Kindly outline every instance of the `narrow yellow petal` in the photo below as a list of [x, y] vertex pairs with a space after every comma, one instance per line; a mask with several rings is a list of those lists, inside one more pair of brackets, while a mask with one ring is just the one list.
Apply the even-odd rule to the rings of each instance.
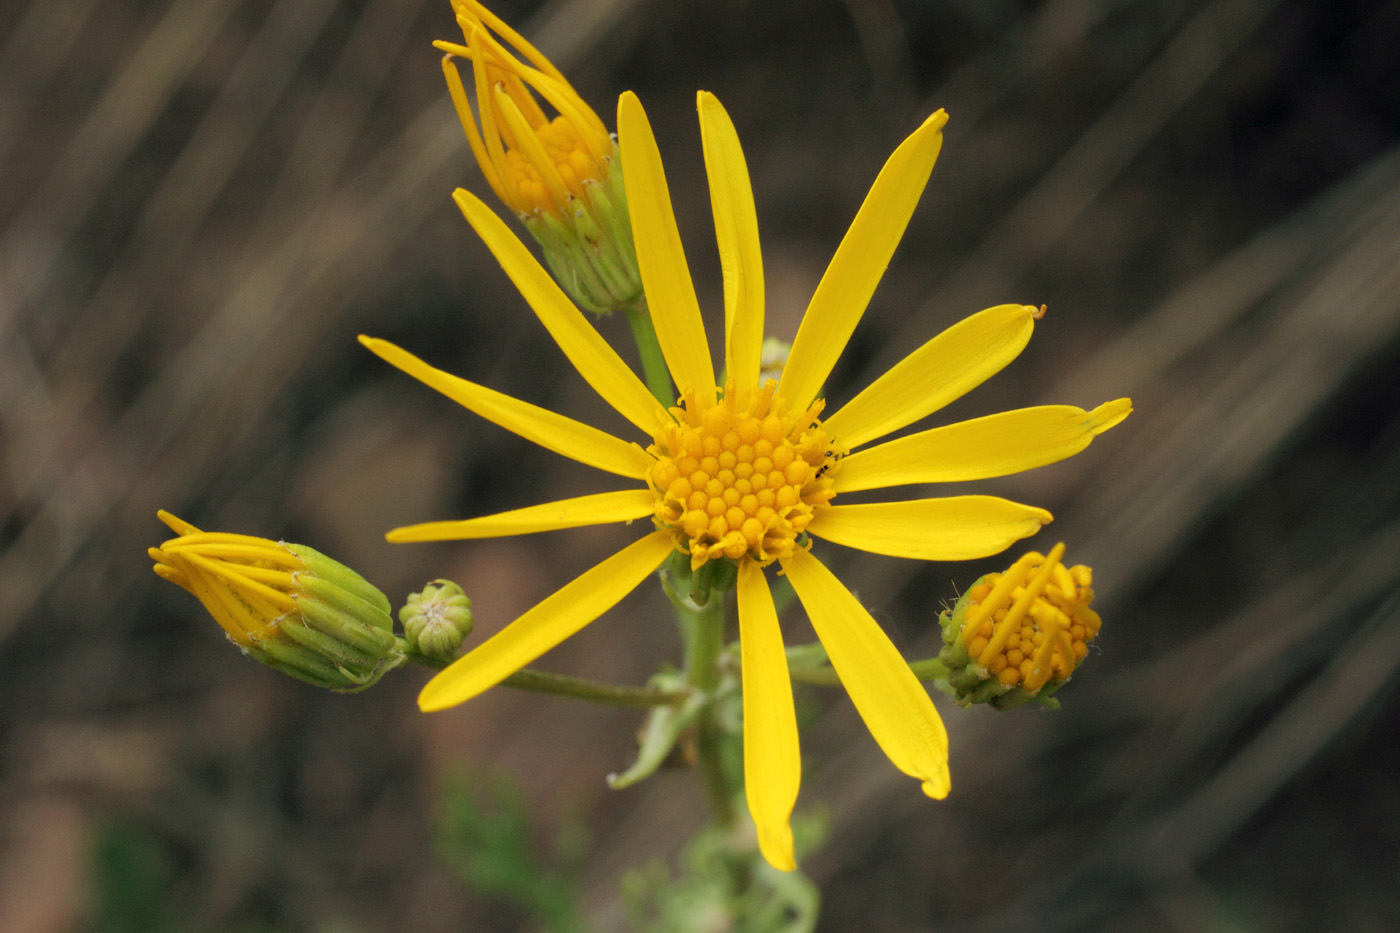
[[701, 91], [697, 96], [705, 160], [724, 285], [726, 366], [728, 379], [732, 379], [740, 390], [756, 386], [759, 378], [761, 347], [764, 335], [764, 283], [757, 219], [746, 161], [734, 126], [718, 99], [712, 93]]
[[549, 596], [487, 641], [458, 660], [428, 682], [417, 699], [422, 711], [437, 711], [465, 702], [541, 656], [611, 608], [655, 570], [673, 548], [671, 535], [657, 531], [622, 549]]
[[362, 335], [358, 338], [364, 346], [391, 364], [484, 418], [552, 451], [606, 471], [636, 479], [644, 478], [652, 463], [651, 459], [637, 444], [630, 444], [598, 429], [519, 400], [436, 369], [391, 343]]
[[990, 308], [968, 317], [946, 329], [899, 362], [838, 411], [823, 420], [827, 430], [849, 449], [904, 427], [954, 401], [1001, 370], [1017, 356], [1029, 341], [1039, 309], [1029, 306], [1009, 304]]
[[837, 673], [870, 732], [892, 763], [901, 771], [921, 781], [924, 792], [934, 798], [945, 798], [951, 787], [948, 765], [948, 741], [944, 725], [928, 694], [879, 625], [847, 588], [810, 552], [800, 550], [781, 563]]
[[[513, 148], [528, 161], [549, 193], [559, 211], [566, 210], [571, 197], [567, 187], [553, 159], [544, 147], [520, 106], [503, 84], [498, 83], [493, 89], [495, 112], [502, 118], [508, 137], [514, 141]], [[527, 92], [521, 92], [521, 98], [538, 108]]]
[[881, 170], [819, 284], [803, 318], [782, 375], [778, 395], [801, 408], [817, 395], [863, 314], [921, 196], [942, 145], [941, 130], [948, 117], [942, 109], [931, 116], [895, 150]]
[[715, 404], [715, 375], [696, 295], [683, 251], [657, 144], [645, 113], [637, 96], [628, 90], [619, 99], [618, 128], [625, 188], [640, 272], [651, 316], [665, 359], [681, 395], [693, 389], [702, 408]]
[[925, 560], [967, 560], [1001, 552], [1016, 541], [1036, 533], [1053, 518], [1048, 511], [996, 497], [975, 495], [896, 502], [832, 506], [819, 510], [807, 528], [811, 534], [839, 544], [879, 554]]
[[194, 526], [163, 509], [157, 511], [157, 518], [165, 524], [178, 535], [199, 534], [200, 530]]
[[1017, 473], [1068, 458], [1086, 448], [1094, 438], [1121, 422], [1131, 411], [1130, 399], [1118, 399], [1088, 411], [1072, 406], [1044, 406], [1014, 410], [931, 429], [854, 453], [843, 459], [834, 487], [838, 493], [917, 483], [969, 481]]
[[395, 543], [474, 539], [516, 535], [633, 520], [651, 515], [656, 507], [656, 495], [650, 489], [642, 488], [573, 498], [466, 520], [438, 521], [397, 528], [386, 534], [387, 540]]
[[748, 806], [757, 828], [760, 850], [769, 863], [783, 872], [796, 868], [790, 819], [798, 794], [801, 772], [798, 730], [784, 646], [775, 607], [762, 569], [746, 563], [741, 569], [737, 592], [740, 633], [743, 716], [744, 777]]
[[505, 21], [491, 11], [478, 0], [458, 0], [459, 4], [473, 16], [477, 17], [493, 32], [502, 37], [517, 51], [536, 68], [561, 82], [567, 84], [567, 80], [554, 64]]
[[465, 217], [493, 254], [554, 339], [585, 380], [611, 405], [647, 435], [656, 429], [659, 410], [658, 403], [638, 377], [586, 319], [524, 245], [491, 209], [469, 192], [458, 188], [452, 195]]

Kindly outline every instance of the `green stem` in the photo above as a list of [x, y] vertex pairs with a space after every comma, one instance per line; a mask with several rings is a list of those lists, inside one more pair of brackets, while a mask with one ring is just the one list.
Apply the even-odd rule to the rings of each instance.
[[[686, 691], [660, 691], [653, 688], [615, 685], [525, 668], [510, 675], [501, 682], [504, 686], [550, 695], [568, 697], [617, 706], [639, 708], [681, 704], [690, 696]], [[405, 657], [411, 662], [438, 670], [446, 668], [452, 661], [431, 658], [412, 652], [406, 652]]]
[[[841, 682], [834, 669], [826, 662], [810, 663], [801, 657], [801, 648], [789, 649], [789, 674], [792, 681], [821, 686], [840, 686]], [[947, 677], [947, 669], [937, 657], [909, 662], [910, 668], [921, 682], [936, 681]], [[794, 651], [798, 653], [797, 657], [792, 656]]]
[[671, 692], [659, 691], [651, 688], [614, 685], [524, 668], [507, 677], [502, 683], [513, 688], [558, 696], [563, 696], [620, 706], [636, 708], [647, 708], [664, 705], [680, 705], [690, 694], [680, 691]]
[[[718, 662], [724, 647], [724, 615], [722, 594], [712, 591], [704, 605], [698, 605], [674, 587], [669, 574], [663, 571], [661, 575], [663, 587], [675, 608], [684, 643], [686, 680], [695, 690], [711, 695], [720, 684]], [[713, 704], [707, 704], [697, 719], [697, 762], [716, 824], [725, 827], [731, 825], [735, 817], [732, 803], [735, 790], [726, 776], [722, 758], [723, 730], [715, 718]]]
[[644, 296], [625, 309], [639, 352], [646, 383], [650, 391], [664, 407], [668, 408], [676, 404], [676, 397], [668, 370]]

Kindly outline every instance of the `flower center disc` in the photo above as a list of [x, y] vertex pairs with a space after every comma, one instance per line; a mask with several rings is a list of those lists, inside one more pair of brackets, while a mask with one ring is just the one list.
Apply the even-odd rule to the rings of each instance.
[[[596, 182], [600, 180], [599, 172], [582, 138], [575, 127], [562, 116], [557, 116], [548, 123], [535, 128], [535, 136], [570, 194], [577, 198], [588, 200], [584, 182]], [[532, 209], [558, 213], [558, 207], [538, 169], [526, 154], [513, 146], [505, 152], [506, 170], [519, 198]]]
[[737, 392], [730, 381], [717, 405], [699, 411], [692, 391], [670, 413], [673, 419], [659, 428], [648, 451], [657, 458], [648, 477], [657, 498], [654, 521], [674, 536], [677, 549], [690, 555], [693, 570], [713, 558], [748, 559], [762, 566], [793, 554], [799, 537], [816, 512], [834, 498], [833, 477], [846, 450], [835, 446], [817, 419], [825, 403], [820, 399], [801, 412], [789, 412], [784, 400], [772, 397], [778, 383], [770, 380], [762, 389]]

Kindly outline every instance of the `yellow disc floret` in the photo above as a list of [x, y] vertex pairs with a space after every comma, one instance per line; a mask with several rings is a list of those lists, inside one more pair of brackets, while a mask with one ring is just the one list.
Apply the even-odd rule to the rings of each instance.
[[690, 555], [692, 570], [712, 559], [751, 560], [761, 567], [795, 552], [799, 537], [817, 512], [834, 497], [833, 476], [844, 453], [821, 427], [819, 416], [824, 403], [819, 399], [803, 410], [790, 411], [783, 399], [773, 398], [778, 383], [770, 380], [762, 389], [737, 391], [730, 381], [717, 404], [700, 410], [694, 392], [688, 392], [656, 434], [649, 452], [657, 458], [648, 479], [657, 497], [654, 521], [674, 536], [677, 549]]
[[[589, 197], [585, 182], [601, 182], [602, 174], [576, 127], [563, 117], [557, 117], [534, 129], [534, 137], [543, 155], [570, 196], [588, 201]], [[528, 153], [513, 146], [505, 151], [502, 182], [510, 186], [517, 197], [512, 203], [519, 212], [559, 211], [555, 195]]]
[[971, 658], [1004, 686], [1036, 691], [1052, 680], [1066, 680], [1087, 655], [1087, 645], [1098, 633], [1101, 619], [1090, 606], [1093, 597], [1091, 569], [1086, 566], [1064, 567], [1061, 561], [1065, 547], [1059, 544], [1048, 557], [1035, 552], [1027, 553], [1005, 573], [987, 574], [968, 593], [961, 637]]

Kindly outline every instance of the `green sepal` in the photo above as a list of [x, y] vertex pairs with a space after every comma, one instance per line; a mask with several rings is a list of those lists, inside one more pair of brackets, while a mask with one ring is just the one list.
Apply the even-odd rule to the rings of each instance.
[[274, 639], [262, 639], [243, 649], [245, 654], [263, 664], [309, 684], [328, 689], [339, 689], [347, 683], [339, 668], [321, 655], [293, 641]]
[[330, 656], [342, 663], [357, 663], [361, 657], [366, 664], [373, 664], [394, 646], [393, 632], [366, 623], [326, 601], [304, 596], [297, 598], [298, 613], [282, 617], [278, 628], [285, 627], [286, 620], [298, 616], [307, 629], [330, 640], [325, 649]]
[[542, 248], [546, 262], [560, 285], [580, 307], [596, 314], [603, 314], [635, 305], [644, 295], [632, 237], [617, 147], [613, 150], [604, 179], [584, 182], [585, 197], [572, 199], [561, 214], [542, 210], [520, 216], [520, 220]]
[[689, 598], [698, 607], [706, 606], [715, 594], [721, 594], [734, 588], [737, 582], [738, 566], [737, 562], [730, 558], [712, 558], [695, 571], [689, 571], [689, 557], [675, 552], [683, 558], [689, 582]]
[[[332, 585], [376, 608], [387, 618], [391, 608], [388, 598], [362, 576], [350, 568], [305, 545], [282, 542], [285, 547], [298, 557], [311, 575]], [[384, 626], [392, 629], [392, 621], [387, 621]]]
[[[373, 670], [378, 658], [345, 643], [337, 637], [324, 632], [316, 625], [310, 624], [307, 609], [312, 602], [308, 600], [301, 603], [302, 612], [290, 612], [277, 620], [277, 632], [303, 647], [313, 651], [338, 668], [348, 668], [352, 671]], [[268, 642], [273, 639], [262, 639]]]

